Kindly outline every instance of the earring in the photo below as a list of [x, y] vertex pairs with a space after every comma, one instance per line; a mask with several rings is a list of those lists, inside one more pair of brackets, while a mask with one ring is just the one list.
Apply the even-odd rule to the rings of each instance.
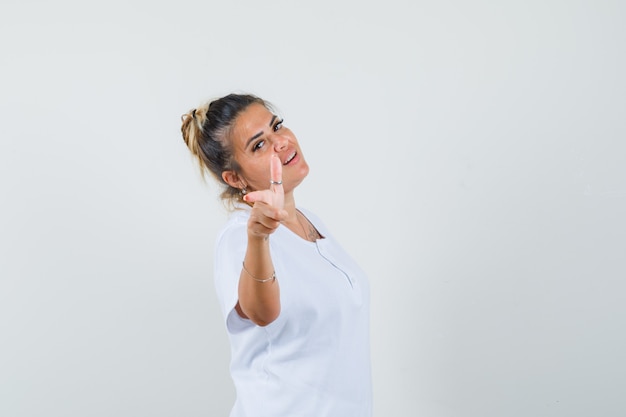
[[240, 190], [242, 191], [240, 191], [242, 195], [246, 195], [247, 194], [247, 190], [245, 186]]

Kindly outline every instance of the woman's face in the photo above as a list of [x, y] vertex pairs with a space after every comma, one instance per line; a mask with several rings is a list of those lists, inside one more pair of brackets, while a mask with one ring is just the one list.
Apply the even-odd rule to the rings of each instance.
[[273, 155], [277, 155], [282, 164], [282, 172], [283, 188], [286, 193], [291, 192], [308, 174], [309, 168], [303, 156], [296, 137], [291, 130], [283, 126], [282, 119], [271, 113], [264, 105], [254, 103], [238, 115], [233, 126], [231, 137], [234, 154], [234, 158], [240, 166], [239, 179], [243, 181], [249, 191], [269, 189], [270, 183], [270, 162]]

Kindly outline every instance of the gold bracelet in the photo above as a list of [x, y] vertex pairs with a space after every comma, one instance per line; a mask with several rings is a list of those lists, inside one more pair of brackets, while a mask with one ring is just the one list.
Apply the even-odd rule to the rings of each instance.
[[242, 261], [242, 266], [244, 271], [254, 280], [258, 282], [263, 283], [271, 281], [274, 281], [276, 278], [275, 271], [273, 271], [272, 275], [270, 278], [264, 279], [260, 279], [256, 278], [246, 269], [244, 261]]

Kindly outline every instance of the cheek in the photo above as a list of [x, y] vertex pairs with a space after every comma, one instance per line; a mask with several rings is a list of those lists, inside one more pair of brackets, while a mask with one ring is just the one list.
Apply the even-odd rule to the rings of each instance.
[[257, 190], [269, 188], [270, 166], [268, 160], [267, 163], [260, 163], [248, 164], [242, 168], [242, 173], [247, 179], [249, 184]]

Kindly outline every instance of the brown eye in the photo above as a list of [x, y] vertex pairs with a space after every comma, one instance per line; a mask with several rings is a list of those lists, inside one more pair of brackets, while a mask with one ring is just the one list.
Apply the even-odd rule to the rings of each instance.
[[283, 125], [284, 119], [279, 120], [274, 126], [274, 131], [277, 131], [283, 127]]
[[260, 149], [264, 146], [265, 142], [265, 140], [260, 140], [260, 141], [256, 143], [253, 147], [253, 152], [254, 152]]

